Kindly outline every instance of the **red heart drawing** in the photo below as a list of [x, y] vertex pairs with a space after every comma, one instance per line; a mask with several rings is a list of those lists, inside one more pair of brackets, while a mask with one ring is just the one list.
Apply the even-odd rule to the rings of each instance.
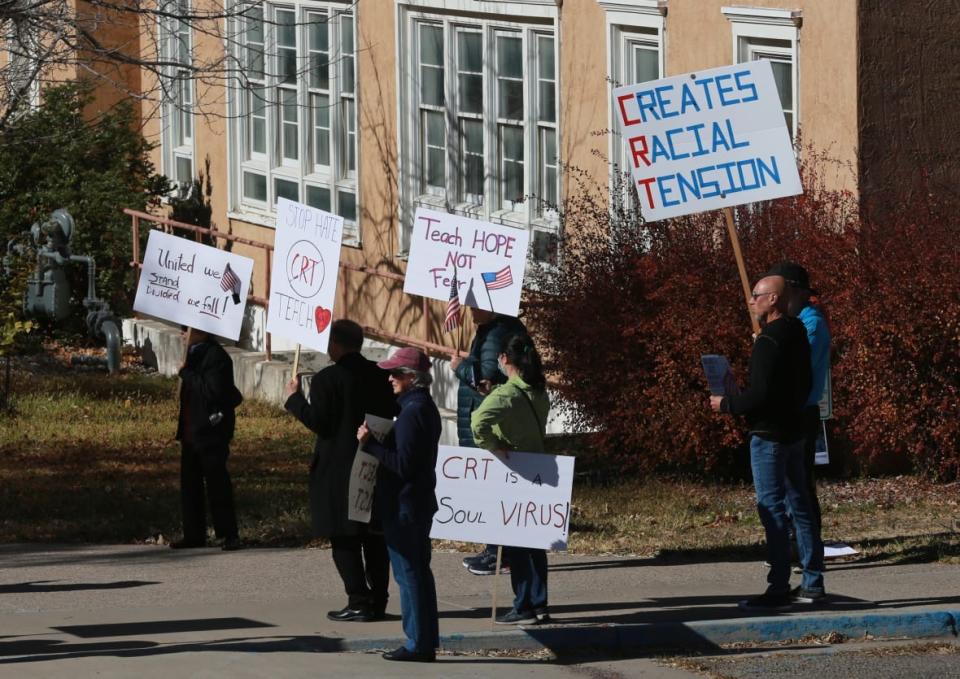
[[318, 333], [322, 333], [328, 326], [332, 318], [332, 312], [329, 310], [319, 306], [315, 308], [315, 321]]

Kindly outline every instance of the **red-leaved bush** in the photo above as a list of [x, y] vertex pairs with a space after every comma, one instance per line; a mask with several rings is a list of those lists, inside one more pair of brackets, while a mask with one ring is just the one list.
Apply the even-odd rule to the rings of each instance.
[[[531, 273], [538, 293], [527, 301], [527, 315], [540, 337], [560, 396], [576, 429], [593, 433], [595, 448], [619, 468], [716, 471], [728, 465], [745, 443], [743, 422], [711, 413], [699, 356], [719, 352], [729, 357], [742, 384], [746, 381], [752, 329], [722, 212], [713, 212], [647, 224], [630, 205], [611, 208], [607, 190], [582, 190], [562, 207], [565, 240], [556, 266]], [[804, 195], [736, 208], [737, 227], [751, 285], [774, 263], [788, 258], [807, 267], [833, 331], [834, 420], [829, 424], [831, 452], [847, 472], [915, 469], [940, 477], [954, 477], [960, 469], [960, 230], [956, 216], [930, 196], [876, 219], [863, 216], [852, 194], [824, 189], [821, 172], [830, 165], [821, 159], [801, 165]]]

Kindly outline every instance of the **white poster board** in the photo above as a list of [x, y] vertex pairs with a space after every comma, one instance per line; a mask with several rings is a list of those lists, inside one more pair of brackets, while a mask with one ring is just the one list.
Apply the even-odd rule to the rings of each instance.
[[253, 266], [252, 259], [152, 229], [149, 236], [133, 307], [136, 311], [233, 340], [239, 339]]
[[[372, 505], [379, 461], [372, 455], [362, 450], [362, 446], [358, 446], [348, 483], [348, 520], [369, 523], [371, 516]], [[364, 417], [371, 434], [378, 442], [382, 442], [392, 429], [394, 422], [388, 419], [376, 416], [368, 413]]]
[[282, 198], [278, 202], [267, 331], [292, 340], [318, 351], [326, 352], [337, 284], [343, 227], [343, 218], [309, 206]]
[[529, 238], [528, 231], [418, 207], [413, 225], [404, 292], [444, 301], [449, 301], [453, 279], [455, 275], [461, 304], [512, 316], [518, 316]]
[[565, 550], [567, 546], [574, 465], [574, 457], [544, 454], [512, 452], [506, 460], [482, 449], [440, 445], [436, 468], [436, 494], [439, 508], [433, 519], [431, 538], [557, 550]]
[[802, 193], [794, 152], [769, 60], [760, 60], [616, 88], [613, 93], [613, 108], [626, 147], [642, 214], [646, 222]]

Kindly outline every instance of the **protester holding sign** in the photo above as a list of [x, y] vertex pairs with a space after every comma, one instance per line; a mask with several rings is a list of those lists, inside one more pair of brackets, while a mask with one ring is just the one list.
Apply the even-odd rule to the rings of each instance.
[[226, 465], [235, 425], [235, 409], [243, 400], [234, 383], [232, 361], [229, 355], [213, 337], [201, 330], [184, 328], [185, 356], [179, 372], [181, 380], [179, 413], [176, 437], [181, 443], [181, 494], [183, 538], [170, 544], [173, 549], [205, 547], [206, 543], [205, 485], [216, 536], [223, 539], [222, 550], [231, 551], [240, 547], [231, 480]]
[[[492, 388], [505, 382], [507, 377], [499, 370], [498, 357], [506, 340], [515, 334], [527, 334], [522, 322], [517, 318], [475, 308], [471, 312], [477, 326], [468, 357], [462, 360], [454, 353], [450, 365], [459, 380], [457, 415], [457, 430], [460, 447], [475, 447], [471, 428], [471, 416]], [[463, 565], [474, 575], [489, 575], [495, 573], [496, 545], [487, 545], [481, 553], [463, 559]], [[510, 565], [504, 562], [500, 567], [506, 571]]]
[[[498, 358], [500, 370], [508, 377], [507, 382], [495, 388], [472, 415], [472, 431], [477, 445], [503, 457], [508, 457], [510, 451], [545, 453], [545, 427], [550, 405], [545, 389], [546, 383], [540, 358], [531, 338], [526, 335], [514, 335], [503, 346]], [[497, 624], [530, 624], [548, 620], [547, 559], [545, 550], [522, 547], [504, 547], [504, 554], [511, 567], [511, 582], [515, 596], [512, 610], [496, 619]]]
[[348, 520], [348, 484], [356, 450], [355, 432], [368, 413], [391, 419], [398, 412], [386, 372], [359, 354], [364, 339], [362, 328], [353, 321], [342, 319], [332, 323], [329, 335], [328, 354], [334, 363], [316, 374], [310, 382], [310, 400], [304, 398], [298, 374], [287, 383], [285, 408], [317, 436], [310, 468], [309, 491], [313, 536], [330, 538], [334, 563], [343, 582], [349, 600], [343, 610], [327, 612], [330, 620], [366, 622], [383, 618], [388, 598], [389, 561], [383, 536], [365, 524]]
[[390, 371], [390, 381], [401, 409], [393, 429], [381, 443], [372, 437], [365, 423], [358, 428], [357, 437], [364, 449], [379, 460], [380, 470], [375, 491], [376, 503], [382, 517], [384, 533], [395, 578], [400, 590], [403, 630], [408, 639], [405, 645], [382, 655], [385, 659], [399, 661], [433, 662], [439, 642], [438, 616], [435, 581], [430, 566], [432, 547], [429, 535], [438, 506], [435, 495], [436, 478], [435, 469], [441, 432], [440, 414], [428, 390], [432, 382], [429, 359], [419, 349], [403, 348], [377, 366]]
[[[751, 462], [759, 515], [765, 530], [769, 563], [768, 588], [763, 594], [738, 602], [742, 610], [767, 612], [788, 609], [794, 603], [814, 603], [824, 599], [823, 546], [815, 526], [808, 494], [803, 453], [803, 410], [811, 385], [810, 352], [803, 323], [787, 315], [787, 302], [784, 279], [780, 276], [766, 276], [757, 283], [752, 293], [751, 310], [763, 327], [754, 344], [750, 362], [749, 387], [742, 393], [710, 397], [710, 406], [714, 411], [746, 416], [749, 424]], [[793, 509], [803, 574], [801, 586], [794, 591], [790, 589], [790, 556], [786, 506], [788, 500]]]

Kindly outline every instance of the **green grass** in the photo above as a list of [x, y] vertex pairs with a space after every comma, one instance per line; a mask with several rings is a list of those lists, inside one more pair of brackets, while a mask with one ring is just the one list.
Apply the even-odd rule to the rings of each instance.
[[[55, 363], [35, 373], [16, 372], [14, 384], [15, 414], [0, 416], [0, 541], [136, 542], [161, 534], [168, 538], [179, 534], [179, 444], [173, 440], [176, 424], [177, 380], [130, 371], [118, 377], [70, 370]], [[619, 478], [602, 483], [589, 473], [579, 476], [574, 486], [569, 547], [574, 553], [655, 555], [678, 561], [720, 557], [754, 559], [762, 554], [763, 532], [756, 514], [752, 487], [746, 483], [713, 484], [694, 480], [655, 478]], [[820, 497], [824, 510], [824, 537], [855, 544], [869, 560], [960, 562], [960, 535], [957, 531], [959, 484], [935, 485], [915, 477], [821, 482]], [[241, 406], [230, 462], [243, 538], [255, 544], [296, 545], [308, 542], [307, 469], [314, 436], [279, 407], [248, 401]], [[473, 549], [473, 545], [445, 543], [448, 548]]]

